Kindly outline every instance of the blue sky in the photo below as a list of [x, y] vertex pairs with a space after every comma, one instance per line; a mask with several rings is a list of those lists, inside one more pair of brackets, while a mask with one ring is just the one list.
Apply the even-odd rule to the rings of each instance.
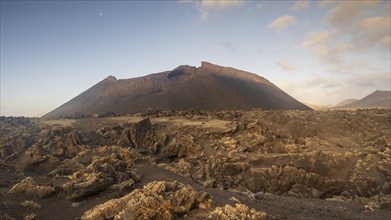
[[390, 90], [391, 85], [390, 48], [390, 1], [242, 1], [238, 0], [222, 1], [183, 1], [1, 1], [1, 115], [26, 116], [40, 116], [64, 103], [109, 75], [119, 78], [130, 78], [168, 70], [184, 64], [199, 66], [202, 60], [249, 71], [265, 77], [300, 101], [315, 104], [334, 104], [348, 98], [361, 98], [376, 90]]

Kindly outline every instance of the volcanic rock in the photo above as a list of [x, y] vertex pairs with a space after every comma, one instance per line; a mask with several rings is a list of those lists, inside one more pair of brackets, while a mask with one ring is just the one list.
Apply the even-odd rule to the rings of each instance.
[[266, 213], [265, 213], [261, 211], [256, 211], [255, 209], [247, 207], [246, 205], [237, 203], [234, 207], [230, 205], [226, 205], [223, 207], [218, 207], [214, 209], [211, 213], [209, 218], [211, 219], [218, 220], [228, 220], [232, 219], [245, 220], [261, 220], [266, 219]]
[[26, 178], [12, 187], [9, 191], [9, 193], [21, 193], [31, 197], [44, 198], [52, 195], [55, 191], [53, 187], [49, 186], [44, 186], [38, 185], [32, 177], [26, 177]]
[[[0, 150], [2, 157], [0, 164], [0, 219], [7, 215], [20, 220], [33, 212], [39, 218], [46, 219], [54, 216], [60, 220], [81, 218], [82, 214], [103, 219], [142, 218], [207, 219], [215, 207], [211, 205], [211, 195], [220, 208], [215, 214], [227, 215], [245, 213], [252, 215], [251, 208], [268, 212], [268, 218], [279, 219], [287, 218], [298, 219], [386, 219], [390, 217], [391, 169], [391, 146], [390, 111], [385, 109], [320, 111], [242, 110], [209, 111], [195, 109], [183, 111], [151, 110], [140, 115], [59, 120], [7, 118], [0, 118]], [[179, 82], [188, 80], [187, 72], [192, 70], [191, 66], [177, 69], [170, 78]], [[41, 189], [49, 189], [50, 198], [30, 198], [47, 194]], [[234, 203], [240, 203], [250, 208], [238, 208], [243, 211], [227, 211], [237, 209]], [[41, 209], [33, 209], [34, 204], [26, 201], [33, 200], [41, 205]], [[109, 78], [107, 83], [118, 81]], [[226, 203], [232, 206], [225, 210]], [[199, 192], [204, 189], [208, 194]]]
[[171, 219], [175, 216], [182, 216], [193, 209], [200, 209], [212, 207], [213, 202], [209, 194], [196, 192], [191, 186], [176, 182], [152, 182], [144, 186], [144, 188], [135, 190], [131, 193], [121, 198], [111, 200], [88, 211], [80, 218], [83, 220], [87, 220], [92, 219], [96, 220], [113, 219], [119, 220], [120, 219]]
[[[67, 177], [68, 181], [60, 187], [60, 195], [69, 199], [75, 200], [87, 196], [98, 193], [107, 189], [112, 185], [112, 189], [117, 189], [123, 192], [130, 189], [134, 182], [138, 180], [138, 178], [133, 167], [133, 154], [125, 150], [118, 147], [100, 147], [92, 151], [88, 150], [84, 152], [81, 152], [72, 160], [81, 162], [86, 159], [88, 160], [84, 162], [91, 162], [86, 166], [79, 166], [80, 169], [75, 171]], [[55, 170], [50, 173], [53, 175], [63, 173], [63, 169]], [[69, 161], [70, 164], [75, 162]]]

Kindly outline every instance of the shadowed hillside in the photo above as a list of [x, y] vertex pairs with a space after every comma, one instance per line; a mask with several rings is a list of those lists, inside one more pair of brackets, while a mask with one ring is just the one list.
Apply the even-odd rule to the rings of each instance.
[[154, 109], [173, 110], [188, 110], [194, 108], [205, 110], [222, 110], [226, 109], [233, 110], [242, 109], [247, 110], [253, 108], [297, 110], [309, 110], [310, 108], [299, 102], [290, 96], [266, 79], [255, 74], [227, 67], [223, 67], [211, 64], [206, 62], [202, 62], [201, 67], [179, 66], [173, 70], [149, 75], [142, 77], [129, 79], [117, 80], [114, 76], [110, 76], [43, 117], [52, 118], [69, 116], [79, 112], [87, 115], [111, 111], [118, 114], [132, 114], [145, 111], [150, 108]]
[[352, 104], [353, 103], [359, 101], [359, 99], [347, 99], [345, 100], [341, 102], [340, 102], [333, 107], [338, 107]]
[[[374, 92], [363, 98], [362, 99], [343, 104], [343, 102], [340, 102], [342, 103], [336, 105], [335, 108], [391, 108], [391, 91], [380, 91], [378, 90]], [[349, 100], [345, 100], [344, 102], [348, 101]]]

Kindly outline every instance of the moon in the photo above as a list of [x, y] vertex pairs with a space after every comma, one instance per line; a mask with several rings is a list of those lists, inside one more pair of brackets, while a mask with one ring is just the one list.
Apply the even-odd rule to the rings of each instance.
[[101, 12], [100, 11], [99, 16], [103, 16], [103, 13]]

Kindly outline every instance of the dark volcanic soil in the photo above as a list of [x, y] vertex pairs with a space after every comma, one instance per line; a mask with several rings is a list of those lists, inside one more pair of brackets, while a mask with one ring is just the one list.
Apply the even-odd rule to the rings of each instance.
[[172, 219], [235, 219], [245, 215], [250, 219], [265, 219], [391, 219], [391, 111], [374, 109], [353, 111], [235, 111], [207, 112], [201, 111], [163, 112], [157, 111], [134, 116], [118, 117], [50, 120], [17, 118], [0, 118], [1, 131], [0, 154], [0, 219], [21, 219], [30, 214], [36, 215], [36, 219]]

